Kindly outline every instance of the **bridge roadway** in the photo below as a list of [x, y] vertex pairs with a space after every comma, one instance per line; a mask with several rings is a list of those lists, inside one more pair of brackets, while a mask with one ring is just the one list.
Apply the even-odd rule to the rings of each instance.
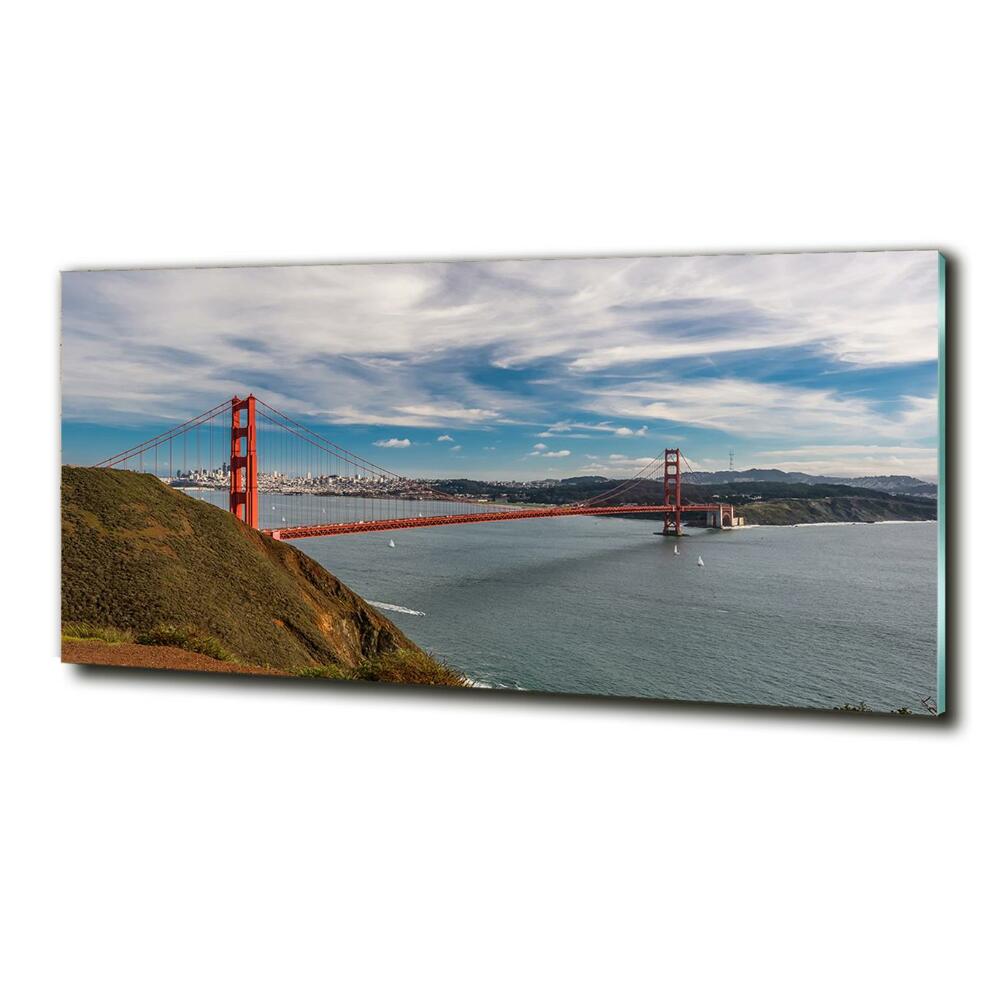
[[[677, 508], [672, 505], [622, 505], [606, 507], [574, 507], [523, 508], [477, 513], [427, 516], [381, 520], [310, 525], [264, 530], [263, 533], [280, 540], [292, 540], [313, 537], [440, 526], [444, 525], [586, 515], [593, 516], [640, 513], [676, 514]], [[719, 511], [720, 507], [732, 511], [730, 504], [681, 504], [680, 513]]]

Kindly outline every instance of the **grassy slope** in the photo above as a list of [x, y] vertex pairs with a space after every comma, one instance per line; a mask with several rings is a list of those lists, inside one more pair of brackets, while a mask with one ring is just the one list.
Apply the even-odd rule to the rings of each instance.
[[824, 499], [779, 499], [740, 505], [736, 511], [746, 517], [747, 524], [782, 525], [801, 523], [884, 521], [889, 520], [936, 520], [936, 502], [898, 498], [877, 499], [865, 497], [829, 497]]
[[215, 641], [237, 661], [312, 675], [419, 683], [462, 684], [462, 679], [423, 653], [401, 631], [328, 572], [297, 549], [254, 532], [222, 510], [169, 489], [152, 476], [128, 472], [64, 467], [62, 506], [63, 534], [63, 622], [119, 628], [133, 634], [170, 635], [171, 627]]

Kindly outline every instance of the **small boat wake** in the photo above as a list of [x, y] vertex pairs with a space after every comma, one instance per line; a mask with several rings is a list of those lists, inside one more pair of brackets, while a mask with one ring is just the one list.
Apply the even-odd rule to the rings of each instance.
[[396, 605], [369, 600], [367, 603], [381, 610], [385, 610], [417, 616], [425, 616], [425, 612], [419, 611]]

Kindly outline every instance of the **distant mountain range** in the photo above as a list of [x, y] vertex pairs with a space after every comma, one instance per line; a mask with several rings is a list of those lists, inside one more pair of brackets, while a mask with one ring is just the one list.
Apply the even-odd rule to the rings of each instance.
[[[777, 468], [765, 469], [754, 468], [740, 471], [695, 472], [683, 471], [682, 478], [685, 484], [704, 485], [763, 482], [800, 483], [812, 485], [842, 485], [876, 490], [895, 495], [916, 495], [930, 497], [937, 496], [937, 485], [909, 476], [832, 477], [796, 472], [786, 472]], [[564, 484], [589, 485], [611, 481], [599, 476], [586, 476], [562, 480]]]

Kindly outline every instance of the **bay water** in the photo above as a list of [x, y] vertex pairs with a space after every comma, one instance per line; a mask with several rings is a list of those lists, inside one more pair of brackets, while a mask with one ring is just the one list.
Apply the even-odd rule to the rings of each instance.
[[[543, 691], [823, 708], [863, 702], [873, 709], [925, 711], [920, 700], [936, 693], [937, 524], [927, 522], [756, 527], [726, 531], [691, 528], [680, 540], [658, 534], [658, 521], [607, 517], [576, 517], [462, 525], [299, 540], [295, 544], [397, 623], [412, 640], [481, 685]], [[294, 524], [296, 497], [261, 497], [262, 513]], [[225, 493], [202, 497], [224, 505]], [[329, 498], [333, 510], [349, 501]]]

